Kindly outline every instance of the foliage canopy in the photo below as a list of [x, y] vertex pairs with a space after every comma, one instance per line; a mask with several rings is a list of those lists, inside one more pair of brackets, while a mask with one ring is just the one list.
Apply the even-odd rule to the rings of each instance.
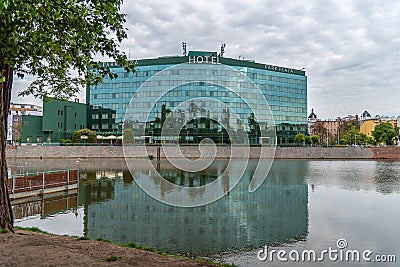
[[374, 138], [376, 143], [380, 144], [384, 144], [388, 145], [393, 144], [394, 139], [399, 137], [399, 127], [394, 127], [391, 123], [387, 122], [381, 122], [380, 124], [376, 125], [374, 131], [371, 133]]
[[[1, 40], [0, 61], [5, 65], [9, 65], [15, 74], [20, 78], [27, 74], [38, 78], [26, 89], [19, 94], [24, 95], [32, 94], [36, 97], [52, 96], [58, 98], [67, 98], [75, 94], [87, 84], [100, 82], [105, 75], [114, 78], [117, 75], [101, 64], [93, 61], [96, 56], [105, 56], [115, 59], [117, 63], [129, 70], [133, 70], [133, 64], [128, 61], [126, 55], [118, 51], [119, 43], [127, 36], [123, 25], [125, 21], [125, 15], [120, 13], [121, 0], [100, 1], [94, 0], [37, 0], [33, 1], [19, 0], [0, 0], [0, 32]], [[6, 78], [2, 76], [2, 82]]]

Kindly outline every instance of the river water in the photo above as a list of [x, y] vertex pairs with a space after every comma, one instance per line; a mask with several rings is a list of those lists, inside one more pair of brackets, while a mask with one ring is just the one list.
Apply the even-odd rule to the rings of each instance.
[[[54, 196], [50, 198], [14, 203], [16, 225], [27, 227], [36, 226], [51, 233], [84, 236], [88, 236], [93, 239], [102, 238], [118, 243], [135, 243], [155, 248], [168, 253], [210, 258], [218, 261], [245, 266], [279, 266], [291, 263], [297, 266], [361, 266], [376, 266], [379, 260], [394, 261], [393, 254], [400, 262], [400, 161], [343, 161], [275, 160], [269, 174], [260, 188], [249, 194], [248, 187], [257, 162], [250, 162], [243, 177], [230, 193], [208, 205], [191, 208], [173, 207], [149, 197], [133, 180], [142, 175], [151, 175], [151, 170], [145, 169], [139, 160], [135, 169], [129, 172], [123, 160], [82, 160], [68, 161], [54, 160], [50, 161], [26, 161], [13, 163], [44, 169], [56, 168], [78, 168], [80, 173], [80, 186], [76, 194]], [[161, 160], [157, 170], [172, 183], [187, 186], [197, 186], [214, 182], [226, 167], [228, 161], [218, 160], [204, 171], [195, 173], [178, 171]], [[349, 249], [359, 251], [360, 261], [350, 255], [346, 260], [346, 254]], [[310, 250], [315, 251], [315, 258], [307, 259]], [[397, 266], [394, 262], [386, 263], [381, 266]], [[330, 249], [338, 252], [324, 253]], [[239, 160], [234, 164], [244, 164]], [[277, 251], [282, 251], [279, 258]]]

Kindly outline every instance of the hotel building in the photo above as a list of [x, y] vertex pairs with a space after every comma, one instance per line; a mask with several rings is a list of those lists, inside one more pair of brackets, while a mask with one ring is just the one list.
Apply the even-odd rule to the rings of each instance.
[[[136, 68], [134, 73], [126, 71], [111, 61], [102, 63], [118, 74], [116, 79], [105, 78], [103, 83], [87, 87], [87, 102], [93, 108], [88, 120], [88, 127], [104, 135], [110, 135], [121, 131], [121, 127], [128, 128], [142, 127], [146, 142], [164, 142], [161, 135], [161, 126], [170, 112], [176, 118], [180, 116], [182, 127], [179, 142], [186, 143], [196, 143], [207, 137], [218, 143], [228, 143], [232, 141], [232, 136], [228, 137], [229, 127], [239, 141], [242, 134], [248, 134], [250, 143], [257, 144], [261, 142], [260, 137], [263, 130], [268, 131], [274, 125], [276, 133], [276, 143], [282, 145], [295, 142], [294, 138], [297, 133], [307, 133], [307, 78], [304, 70], [295, 69], [259, 63], [252, 61], [221, 57], [217, 52], [191, 51], [187, 55], [135, 60]], [[102, 123], [94, 122], [101, 116], [111, 116], [100, 111], [104, 109], [114, 111], [113, 120]], [[136, 102], [130, 104], [133, 97], [141, 88], [145, 88], [136, 98]], [[259, 102], [260, 98], [265, 98], [267, 105]], [[272, 113], [273, 119], [272, 124], [268, 115]], [[126, 114], [128, 106], [132, 116]], [[137, 101], [139, 95], [143, 102]], [[235, 118], [231, 112], [238, 114]]]

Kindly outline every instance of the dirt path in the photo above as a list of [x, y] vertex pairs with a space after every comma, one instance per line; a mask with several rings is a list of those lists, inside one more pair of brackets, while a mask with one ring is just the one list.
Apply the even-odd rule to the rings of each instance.
[[5, 233], [0, 235], [0, 266], [30, 266], [87, 266], [153, 266], [216, 266], [210, 263], [179, 259], [158, 254], [153, 252], [124, 247], [105, 242], [92, 240], [78, 240], [77, 238], [66, 236], [48, 235], [39, 233], [17, 230], [16, 234]]

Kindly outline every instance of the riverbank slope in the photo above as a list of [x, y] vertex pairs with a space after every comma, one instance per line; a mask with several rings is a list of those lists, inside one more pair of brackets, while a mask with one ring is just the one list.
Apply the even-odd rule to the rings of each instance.
[[102, 241], [88, 240], [81, 240], [77, 238], [66, 236], [51, 235], [27, 231], [17, 230], [15, 234], [8, 233], [0, 234], [0, 266], [18, 266], [22, 267], [41, 266], [142, 266], [156, 267], [161, 266], [190, 266], [196, 267], [205, 266], [219, 266], [208, 262], [203, 262], [167, 256], [148, 251], [121, 246]]

